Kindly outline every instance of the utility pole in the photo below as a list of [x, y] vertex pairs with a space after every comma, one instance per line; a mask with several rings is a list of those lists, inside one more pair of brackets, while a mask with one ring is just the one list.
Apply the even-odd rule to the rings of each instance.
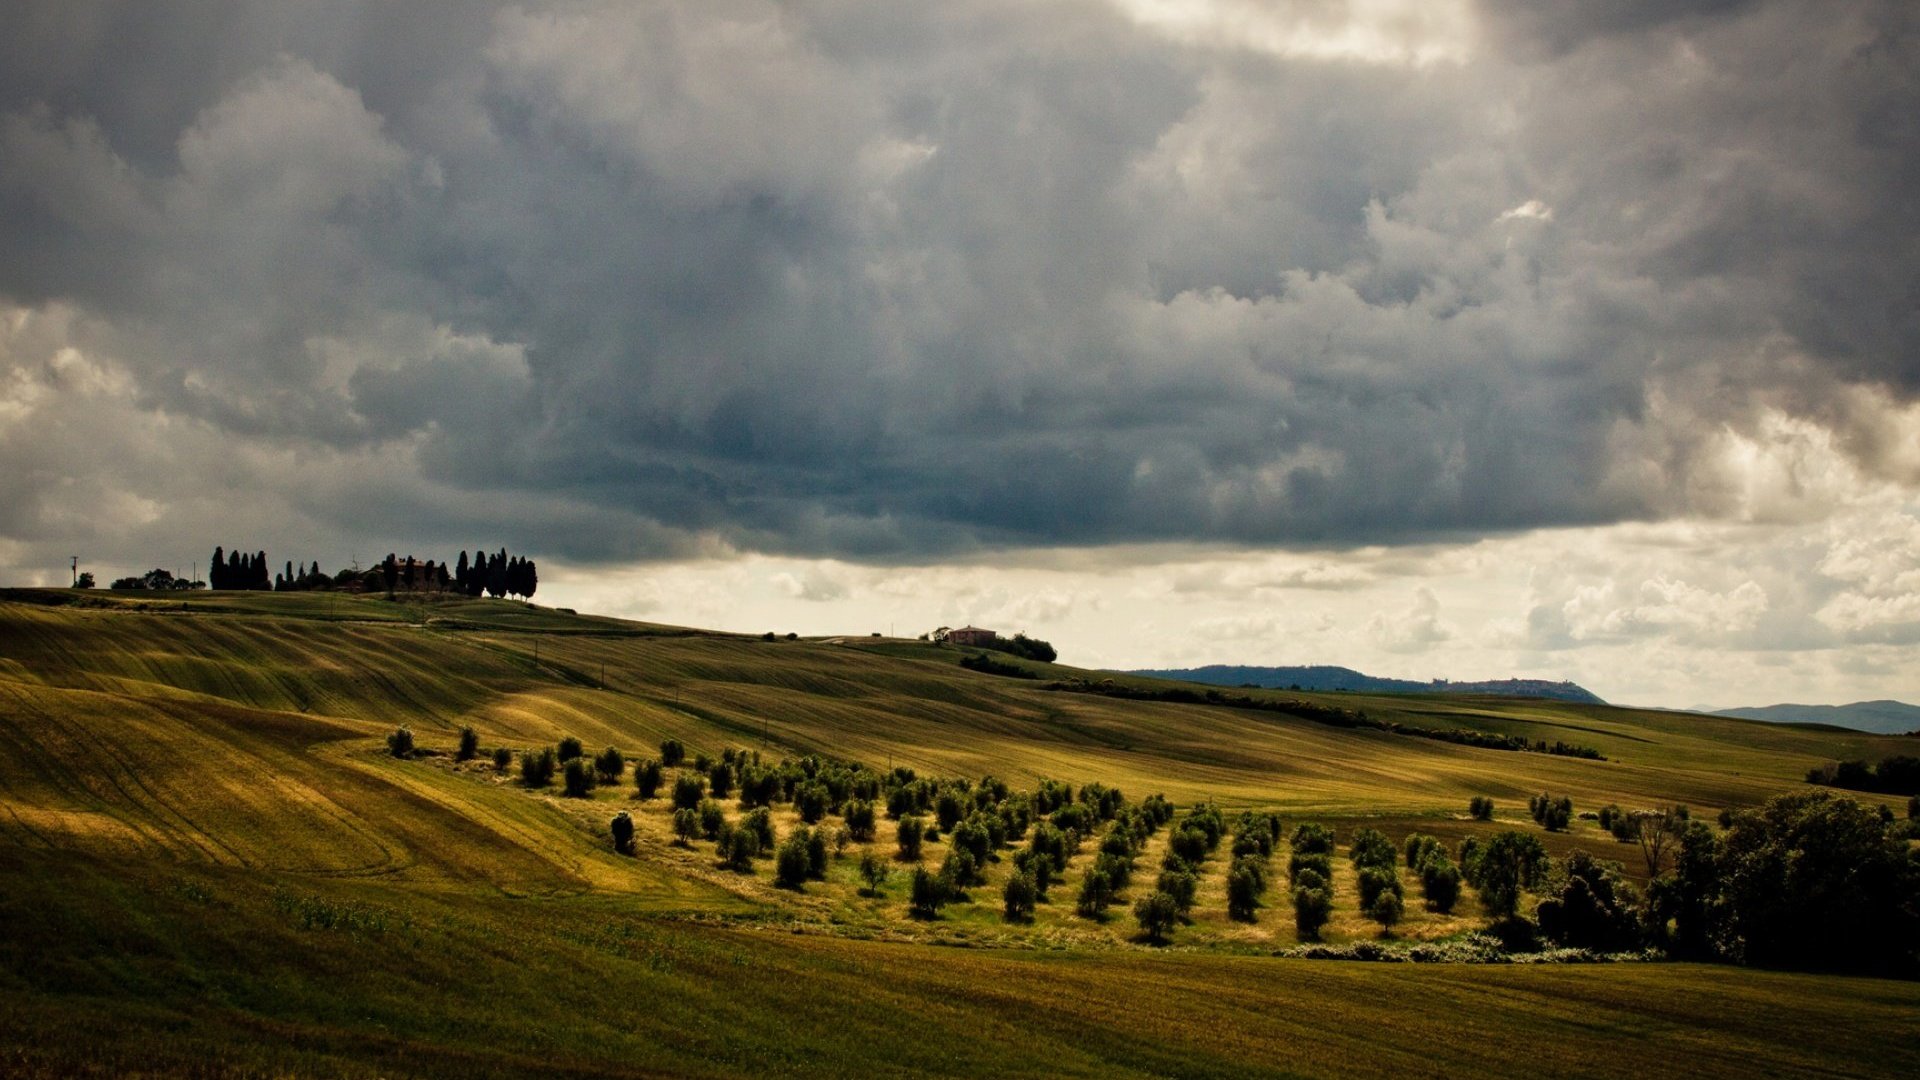
[[72, 581], [73, 586], [77, 588], [77, 555], [70, 556], [71, 566], [73, 576]]

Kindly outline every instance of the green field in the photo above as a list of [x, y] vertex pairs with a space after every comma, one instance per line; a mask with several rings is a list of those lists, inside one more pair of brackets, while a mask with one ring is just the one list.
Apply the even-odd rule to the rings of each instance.
[[[672, 737], [697, 753], [750, 748], [768, 759], [813, 754], [1032, 787], [1040, 776], [1280, 813], [1289, 820], [1456, 838], [1531, 824], [1524, 800], [1541, 789], [1570, 796], [1579, 810], [1686, 803], [1701, 817], [1797, 788], [1813, 764], [1910, 752], [1911, 740], [1682, 714], [1494, 698], [1285, 695], [1415, 727], [1476, 730], [1592, 746], [1606, 761], [1497, 751], [1253, 710], [1053, 692], [1047, 680], [1107, 676], [1039, 664], [1040, 681], [970, 673], [952, 650], [880, 638], [773, 641], [583, 616], [501, 601], [410, 603], [325, 595], [204, 594], [146, 600], [58, 591], [0, 592], [0, 1040], [0, 1073], [32, 1075], [1012, 1074], [1119, 1075], [1475, 1074], [1915, 1075], [1920, 985], [1661, 962], [1580, 966], [1363, 964], [1274, 958], [1296, 943], [1290, 912], [1276, 908], [1249, 925], [1224, 916], [1224, 859], [1210, 861], [1193, 917], [1164, 949], [1141, 944], [1123, 905], [1104, 923], [1075, 917], [1066, 885], [1028, 926], [999, 918], [1004, 862], [938, 921], [906, 919], [904, 866], [875, 897], [860, 894], [852, 849], [801, 894], [719, 868], [712, 844], [673, 845], [664, 800], [640, 803], [626, 783], [578, 801], [524, 788], [485, 761], [453, 762], [457, 731], [471, 724], [485, 749], [548, 746], [567, 734], [641, 758]], [[1447, 916], [1410, 907], [1395, 942], [1453, 938], [1480, 925], [1471, 901]], [[1548, 847], [1589, 849], [1644, 877], [1637, 850], [1581, 820]], [[1341, 875], [1328, 941], [1375, 939]], [[605, 825], [622, 808], [638, 820], [636, 855], [615, 855]], [[404, 723], [427, 753], [408, 761], [387, 755], [384, 737]], [[1493, 824], [1466, 819], [1471, 794], [1497, 801]], [[892, 823], [882, 821], [875, 849], [892, 851]], [[797, 822], [785, 803], [774, 816], [783, 835]], [[1151, 842], [1142, 866], [1157, 865], [1165, 832]]]

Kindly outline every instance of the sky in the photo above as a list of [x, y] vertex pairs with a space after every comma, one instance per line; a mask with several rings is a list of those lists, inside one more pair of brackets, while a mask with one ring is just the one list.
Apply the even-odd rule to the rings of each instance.
[[1065, 661], [1093, 667], [1330, 663], [1407, 678], [1571, 678], [1611, 701], [1691, 707], [1920, 697], [1920, 12], [1900, 0], [1415, 0], [830, 0], [603, 3], [132, 3], [9, 4], [0, 13], [0, 582], [65, 585], [73, 554], [102, 581], [158, 566], [188, 571], [218, 544], [326, 567], [505, 546], [540, 561], [539, 601], [650, 620], [746, 631], [909, 634], [968, 622], [1052, 640]]

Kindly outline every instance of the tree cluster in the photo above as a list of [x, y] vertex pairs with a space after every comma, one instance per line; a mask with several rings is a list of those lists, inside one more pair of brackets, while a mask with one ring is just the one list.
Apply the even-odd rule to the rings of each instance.
[[1920, 795], [1920, 757], [1899, 755], [1888, 757], [1874, 766], [1860, 760], [1845, 761], [1817, 767], [1808, 771], [1806, 779], [1810, 783], [1859, 791], [1899, 795]]

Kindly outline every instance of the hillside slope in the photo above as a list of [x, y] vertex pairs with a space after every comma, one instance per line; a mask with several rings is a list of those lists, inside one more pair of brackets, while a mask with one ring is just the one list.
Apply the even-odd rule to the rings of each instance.
[[[571, 800], [449, 755], [461, 726], [474, 726], [484, 749], [548, 746], [567, 734], [641, 758], [670, 737], [697, 753], [817, 754], [1032, 787], [1042, 775], [1328, 821], [1458, 837], [1516, 823], [1531, 792], [1569, 793], [1581, 807], [1689, 802], [1702, 813], [1796, 787], [1811, 764], [1891, 753], [1901, 740], [1698, 716], [1506, 698], [1264, 694], [1259, 708], [1124, 697], [1168, 693], [1170, 684], [1023, 662], [1033, 680], [966, 671], [957, 651], [899, 640], [779, 641], [601, 619], [492, 600], [413, 605], [366, 598], [218, 594], [145, 600], [47, 591], [0, 593], [0, 923], [0, 1071], [27, 1076], [150, 1069], [161, 1075], [825, 1073], [1249, 1075], [1378, 1070], [1440, 1075], [1505, 1071], [1515, 1045], [1553, 1035], [1546, 1072], [1622, 1073], [1591, 1025], [1633, 1031], [1703, 1075], [1740, 1074], [1749, 1054], [1812, 1068], [1818, 1060], [1783, 1031], [1814, 1022], [1891, 1076], [1920, 1067], [1915, 1051], [1880, 1048], [1876, 1027], [1920, 1005], [1913, 986], [1671, 965], [1580, 970], [1306, 964], [1260, 956], [1295, 940], [1281, 912], [1246, 925], [1222, 917], [1224, 862], [1210, 860], [1196, 912], [1169, 953], [1134, 943], [1130, 919], [1083, 920], [1059, 899], [1024, 926], [998, 918], [1001, 863], [972, 902], [931, 923], [905, 919], [905, 873], [865, 897], [850, 858], [798, 892], [718, 869], [711, 844], [672, 845], [664, 804], [634, 801], [630, 783]], [[1330, 708], [1409, 728], [1472, 731], [1593, 747], [1605, 761], [1490, 749], [1313, 719]], [[1510, 1003], [1479, 1043], [1447, 1039], [1454, 1016], [1491, 994]], [[1466, 908], [1452, 917], [1410, 910], [1403, 938], [1443, 939], [1475, 925]], [[1548, 842], [1620, 858], [1629, 853], [1584, 821]], [[634, 857], [613, 854], [605, 823], [624, 808], [640, 823]], [[1373, 936], [1343, 891], [1329, 941]], [[409, 761], [386, 753], [385, 736], [410, 725], [424, 753]], [[1474, 824], [1461, 812], [1470, 793], [1495, 797], [1499, 821]], [[1699, 1045], [1672, 1018], [1716, 1027], [1715, 1049]], [[1374, 1014], [1390, 1002], [1399, 1034], [1383, 1041]], [[783, 836], [800, 824], [784, 803], [776, 816]], [[102, 1011], [118, 1017], [111, 1036], [94, 1036]]]
[[1776, 723], [1821, 724], [1883, 734], [1902, 734], [1920, 732], [1920, 707], [1895, 700], [1874, 700], [1836, 706], [1786, 704], [1718, 710], [1713, 714]]
[[1602, 698], [1571, 682], [1531, 679], [1418, 681], [1371, 676], [1346, 667], [1324, 665], [1280, 666], [1208, 665], [1189, 669], [1136, 669], [1125, 674], [1232, 687], [1294, 688], [1306, 691], [1349, 691], [1375, 693], [1466, 694], [1537, 698], [1604, 705]]

